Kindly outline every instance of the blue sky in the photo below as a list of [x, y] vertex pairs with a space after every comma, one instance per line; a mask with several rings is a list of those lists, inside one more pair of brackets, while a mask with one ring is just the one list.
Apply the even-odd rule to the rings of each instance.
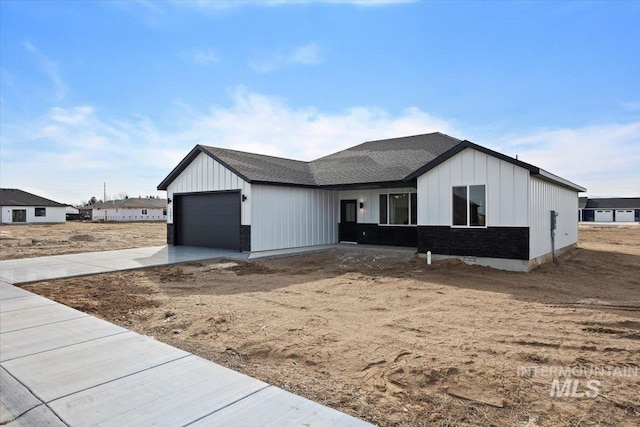
[[106, 181], [108, 195], [165, 195], [154, 189], [183, 156], [197, 143], [308, 160], [369, 140], [439, 131], [515, 156], [587, 187], [589, 196], [640, 196], [640, 2], [527, 2], [259, 1], [229, 2], [183, 1], [53, 2], [1, 0], [0, 9], [0, 186], [27, 190], [63, 202], [74, 203], [101, 195]]

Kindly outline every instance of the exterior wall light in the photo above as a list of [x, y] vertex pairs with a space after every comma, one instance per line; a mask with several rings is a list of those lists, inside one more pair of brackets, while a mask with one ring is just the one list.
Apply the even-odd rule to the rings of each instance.
[[247, 200], [247, 196], [243, 194], [242, 196], [242, 200], [243, 202]]
[[364, 207], [364, 202], [360, 202], [359, 205], [360, 209], [363, 209]]

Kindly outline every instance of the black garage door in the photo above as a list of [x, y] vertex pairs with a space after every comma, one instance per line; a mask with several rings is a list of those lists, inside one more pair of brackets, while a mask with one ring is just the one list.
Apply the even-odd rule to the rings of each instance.
[[223, 192], [221, 193], [213, 193], [182, 195], [174, 197], [176, 205], [175, 222], [177, 226], [176, 235], [177, 244], [183, 245], [240, 250], [240, 192]]

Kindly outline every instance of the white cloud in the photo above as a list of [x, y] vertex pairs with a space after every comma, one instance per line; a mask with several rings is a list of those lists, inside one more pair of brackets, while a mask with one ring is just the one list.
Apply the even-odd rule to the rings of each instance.
[[595, 125], [571, 129], [553, 129], [494, 138], [468, 134], [451, 120], [434, 116], [416, 107], [411, 107], [399, 112], [390, 112], [376, 107], [358, 106], [335, 112], [322, 111], [314, 106], [292, 107], [285, 100], [239, 88], [231, 89], [228, 105], [213, 105], [208, 111], [195, 111], [188, 106], [179, 106], [170, 130], [163, 123], [144, 116], [110, 117], [92, 106], [83, 105], [72, 108], [53, 108], [44, 116], [28, 122], [11, 124], [2, 129], [0, 179], [4, 186], [43, 189], [40, 193], [59, 201], [73, 202], [102, 194], [102, 184], [106, 180], [109, 193], [156, 194], [155, 187], [197, 143], [309, 161], [365, 141], [439, 131], [456, 137], [468, 139], [538, 166], [587, 187], [590, 195], [639, 196], [640, 123]]
[[374, 7], [396, 5], [416, 2], [418, 0], [246, 0], [242, 1], [232, 0], [219, 0], [215, 1], [207, 0], [193, 0], [189, 1], [177, 0], [170, 1], [174, 6], [195, 8], [200, 11], [210, 13], [217, 13], [231, 9], [250, 6], [265, 7], [273, 7], [293, 5], [327, 4], [332, 5], [352, 5], [364, 7]]
[[44, 54], [29, 41], [23, 43], [23, 45], [27, 51], [34, 55], [44, 73], [50, 80], [53, 86], [53, 90], [57, 99], [62, 100], [66, 95], [68, 91], [68, 87], [60, 75], [57, 63]]
[[278, 51], [261, 59], [250, 62], [251, 67], [261, 73], [267, 73], [293, 64], [310, 65], [316, 65], [322, 62], [321, 51], [320, 47], [315, 43], [308, 43], [308, 44], [296, 47], [285, 52]]
[[434, 117], [416, 108], [409, 108], [395, 115], [379, 109], [367, 107], [355, 107], [336, 113], [323, 113], [314, 107], [292, 108], [283, 101], [276, 98], [250, 92], [241, 87], [232, 91], [231, 95], [233, 101], [231, 107], [213, 107], [208, 114], [192, 115], [184, 133], [176, 138], [189, 141], [194, 145], [198, 143], [305, 160], [311, 160], [368, 140], [438, 131], [455, 133], [454, 125], [445, 120]]
[[589, 195], [640, 196], [640, 121], [626, 124], [611, 123], [572, 128], [542, 130], [528, 134], [515, 135], [499, 138], [492, 142], [498, 150], [513, 156], [518, 155], [520, 160], [533, 164], [555, 174], [559, 175], [587, 188]]
[[207, 48], [205, 49], [193, 49], [180, 55], [181, 58], [192, 62], [198, 65], [208, 65], [220, 62], [220, 58], [216, 52], [212, 49]]

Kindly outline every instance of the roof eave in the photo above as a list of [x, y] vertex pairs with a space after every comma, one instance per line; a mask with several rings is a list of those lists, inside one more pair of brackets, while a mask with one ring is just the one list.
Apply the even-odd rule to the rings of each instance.
[[573, 190], [577, 192], [586, 192], [587, 189], [574, 183], [542, 169], [539, 169], [539, 173], [535, 174], [534, 175], [541, 179], [548, 181], [560, 186]]

